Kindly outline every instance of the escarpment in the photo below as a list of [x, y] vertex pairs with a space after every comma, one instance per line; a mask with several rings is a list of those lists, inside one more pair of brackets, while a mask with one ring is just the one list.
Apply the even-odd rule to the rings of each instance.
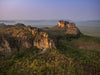
[[35, 46], [40, 49], [44, 49], [46, 50], [48, 48], [55, 48], [55, 45], [52, 39], [49, 38], [47, 33], [43, 32], [41, 32], [39, 28], [28, 26], [23, 25], [25, 24], [18, 24], [20, 23], [13, 25], [9, 25], [1, 26], [0, 29], [1, 30], [3, 34], [2, 35], [0, 34], [1, 37], [0, 38], [1, 39], [0, 42], [0, 53], [4, 53], [2, 54], [7, 55], [15, 52], [20, 50], [24, 50], [26, 48], [30, 48]]
[[[18, 23], [14, 25], [0, 25], [0, 32], [1, 30], [0, 35], [0, 53], [4, 53], [2, 54], [7, 55], [15, 52], [21, 50], [25, 50], [27, 48], [35, 47], [35, 46], [40, 49], [45, 50], [49, 48], [55, 48], [56, 50], [56, 46], [54, 46], [58, 43], [57, 42], [56, 38], [52, 37], [53, 36], [46, 34], [49, 32], [51, 33], [56, 34], [54, 33], [63, 34], [76, 34], [74, 35], [80, 34], [80, 32], [78, 28], [76, 27], [75, 23], [71, 23], [67, 21], [58, 21], [58, 25], [55, 26], [51, 28], [45, 28], [41, 29], [43, 28], [40, 29], [35, 27], [27, 26], [23, 25], [25, 24]], [[48, 32], [44, 32], [46, 31], [44, 30], [48, 31]]]

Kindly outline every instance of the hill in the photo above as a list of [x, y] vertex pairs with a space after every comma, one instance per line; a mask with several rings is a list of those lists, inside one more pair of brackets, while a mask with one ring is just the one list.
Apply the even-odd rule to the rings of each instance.
[[[14, 25], [4, 25], [0, 27], [0, 75], [42, 75], [99, 75], [100, 73], [100, 38], [99, 38], [88, 36], [81, 34], [80, 30], [75, 26], [75, 24], [67, 22], [68, 21], [63, 21], [62, 24], [59, 25], [59, 24], [54, 27], [50, 28], [47, 27], [45, 28], [40, 29], [35, 27], [27, 26], [24, 25], [19, 23]], [[77, 30], [74, 34], [73, 31], [73, 29], [77, 29]], [[68, 33], [67, 34], [67, 30], [70, 31], [68, 30], [72, 31], [73, 32]], [[59, 32], [58, 31], [58, 30], [62, 32], [61, 33]], [[52, 31], [55, 30], [55, 33]]]
[[76, 27], [75, 23], [70, 22], [61, 20], [57, 22], [59, 23], [55, 26], [48, 29], [46, 29], [42, 28], [43, 31], [46, 31], [51, 33], [51, 32], [55, 33], [66, 34], [76, 34], [74, 35], [79, 34], [80, 34], [80, 30]]

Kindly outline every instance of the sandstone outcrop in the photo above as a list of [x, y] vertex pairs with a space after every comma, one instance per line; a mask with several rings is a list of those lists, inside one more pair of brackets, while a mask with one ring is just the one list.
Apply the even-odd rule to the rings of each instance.
[[80, 32], [78, 28], [76, 27], [75, 23], [71, 23], [67, 21], [62, 21], [64, 20], [58, 22], [58, 27], [65, 28], [66, 30], [66, 32], [64, 33], [69, 34], [79, 34]]
[[[45, 32], [43, 32], [43, 29], [35, 28], [37, 27], [25, 26], [24, 24], [18, 23], [14, 25], [0, 25], [0, 31], [3, 31], [1, 32], [0, 33], [0, 53], [3, 53], [4, 55], [6, 54], [10, 54], [20, 50], [24, 50], [26, 48], [30, 48], [35, 46], [40, 49], [45, 50], [49, 48], [56, 48], [55, 45], [54, 40], [50, 38], [52, 36], [48, 37], [50, 36]], [[50, 28], [46, 28], [45, 30], [49, 30], [51, 31], [48, 31], [52, 33], [52, 31], [54, 35], [55, 33], [55, 32], [63, 34], [74, 34], [76, 35], [80, 33], [79, 29], [76, 27], [75, 23], [71, 23], [67, 21], [60, 21], [57, 23], [59, 24], [54, 27]]]
[[38, 47], [36, 48], [44, 49], [51, 48], [55, 48], [55, 46], [53, 40], [49, 38], [47, 33], [43, 32], [41, 32], [37, 34], [34, 41], [34, 46]]
[[0, 30], [1, 30], [3, 34], [2, 35], [0, 34], [1, 37], [0, 38], [1, 39], [0, 42], [0, 53], [3, 53], [5, 55], [13, 53], [20, 50], [24, 50], [26, 48], [30, 48], [35, 46], [40, 49], [44, 49], [46, 50], [48, 48], [55, 48], [55, 45], [52, 39], [49, 38], [47, 33], [43, 32], [41, 32], [39, 28], [28, 26], [23, 25], [25, 24], [18, 24], [20, 23], [13, 25], [9, 25], [1, 26]]
[[60, 20], [59, 22], [58, 20], [58, 27], [62, 27], [61, 28], [68, 26], [66, 25], [70, 23], [67, 21]]
[[74, 35], [79, 34], [80, 34], [80, 30], [76, 27], [75, 23], [73, 23], [66, 21], [61, 20], [57, 22], [59, 23], [55, 26], [47, 30], [53, 31], [51, 32], [56, 33], [57, 33], [60, 34], [58, 33], [65, 34], [76, 34]]
[[75, 35], [80, 33], [79, 29], [76, 27], [75, 23], [69, 23], [68, 25], [67, 23], [66, 34], [75, 34]]

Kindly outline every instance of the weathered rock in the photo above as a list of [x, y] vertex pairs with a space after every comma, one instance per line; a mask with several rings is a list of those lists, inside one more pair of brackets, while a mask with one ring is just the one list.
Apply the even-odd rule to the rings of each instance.
[[79, 34], [80, 32], [78, 28], [76, 27], [75, 23], [69, 23], [68, 25], [67, 23], [66, 34]]
[[29, 26], [27, 27], [28, 29], [32, 34], [33, 35], [35, 36], [38, 32], [40, 32], [39, 28]]
[[17, 51], [18, 51], [22, 49], [23, 51], [23, 49], [32, 47], [32, 46], [31, 42], [27, 41], [28, 40], [24, 40], [17, 38], [8, 37], [4, 38], [4, 36], [1, 41], [0, 39], [0, 53], [2, 53], [4, 55], [8, 55], [16, 52]]
[[52, 41], [49, 37], [48, 39], [48, 34], [44, 32], [40, 32], [40, 33], [36, 35], [34, 42], [34, 46], [38, 47], [36, 48], [44, 49], [51, 48], [55, 48], [55, 46], [53, 40]]
[[67, 21], [63, 21], [62, 19], [62, 21], [58, 21], [58, 25], [55, 26], [48, 30], [55, 32], [56, 34], [57, 32], [63, 34], [75, 34], [75, 35], [80, 33], [80, 30], [76, 27], [75, 23], [71, 23]]
[[7, 55], [11, 53], [11, 49], [9, 45], [9, 42], [5, 39], [3, 37], [1, 41], [0, 39], [0, 53], [4, 54], [8, 54]]
[[[5, 36], [1, 37], [2, 36], [0, 33], [0, 52], [1, 52], [5, 55], [16, 52], [16, 51], [23, 50], [26, 48], [30, 48], [35, 46], [40, 49], [44, 50], [44, 51], [49, 48], [56, 48], [53, 39], [50, 38], [47, 33], [43, 32], [38, 28], [29, 26], [25, 26], [24, 24], [17, 23], [19, 24], [11, 25], [7, 25], [1, 26], [1, 32], [2, 30], [4, 35]], [[66, 21], [59, 21], [57, 26], [55, 26], [54, 31], [58, 32], [58, 33], [62, 32], [60, 33], [71, 34], [75, 34], [75, 35], [80, 33], [79, 29], [78, 29], [74, 23], [70, 23]]]
[[67, 21], [60, 20], [59, 22], [58, 20], [58, 27], [62, 27], [61, 28], [68, 26], [66, 25], [70, 23]]
[[48, 48], [55, 48], [55, 44], [54, 44], [53, 40], [52, 40], [49, 38], [47, 33], [43, 32], [41, 32], [39, 28], [34, 27], [26, 26], [22, 24], [17, 24], [13, 26], [6, 25], [8, 26], [5, 26], [4, 32], [3, 30], [4, 36], [1, 38], [0, 43], [0, 52], [4, 54], [5, 55], [9, 55], [7, 54], [13, 53], [20, 50], [24, 50], [26, 48], [30, 48], [35, 46], [40, 49], [46, 50]]

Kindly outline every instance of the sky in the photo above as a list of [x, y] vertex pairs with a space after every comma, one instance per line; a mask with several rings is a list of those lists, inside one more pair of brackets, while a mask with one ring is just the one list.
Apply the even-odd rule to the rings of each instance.
[[100, 0], [0, 0], [0, 20], [50, 20], [65, 19], [73, 20], [77, 21], [92, 20], [100, 20]]

